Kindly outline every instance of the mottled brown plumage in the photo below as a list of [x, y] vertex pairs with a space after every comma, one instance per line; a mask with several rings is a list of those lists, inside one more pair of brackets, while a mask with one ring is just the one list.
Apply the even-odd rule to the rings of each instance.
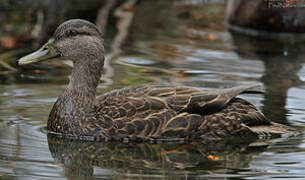
[[62, 56], [72, 60], [74, 64], [72, 75], [68, 86], [62, 95], [58, 98], [51, 111], [47, 126], [48, 130], [58, 133], [80, 137], [90, 136], [97, 140], [106, 138], [109, 139], [120, 140], [126, 138], [136, 140], [158, 139], [173, 140], [179, 138], [187, 139], [204, 138], [218, 138], [241, 135], [278, 134], [291, 132], [286, 126], [271, 122], [251, 104], [245, 100], [236, 97], [237, 95], [248, 92], [255, 93], [256, 85], [249, 85], [215, 91], [201, 91], [197, 89], [188, 87], [160, 86], [149, 86], [129, 87], [109, 92], [96, 98], [95, 92], [100, 78], [104, 60], [104, 55], [103, 40], [95, 25], [83, 20], [71, 20], [64, 23], [58, 27], [54, 34], [55, 40], [53, 44], [54, 50]]

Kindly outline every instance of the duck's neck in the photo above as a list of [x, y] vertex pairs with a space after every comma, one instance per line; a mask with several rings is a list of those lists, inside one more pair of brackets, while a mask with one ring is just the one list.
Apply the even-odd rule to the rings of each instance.
[[[101, 76], [103, 64], [103, 56], [96, 57], [89, 57], [88, 56], [81, 58], [81, 57], [76, 61], [74, 61], [74, 63], [72, 73], [69, 84], [64, 93], [65, 97], [71, 99], [73, 99], [73, 102], [78, 102], [77, 106], [83, 106], [88, 107], [93, 104], [95, 103], [96, 97], [96, 89], [99, 82], [99, 80]], [[87, 59], [89, 58], [90, 60]]]
[[103, 65], [103, 58], [102, 54], [100, 57], [91, 58], [94, 60], [89, 62], [88, 59], [78, 60], [80, 61], [75, 61], [71, 76], [70, 81], [68, 86], [64, 92], [57, 100], [53, 107], [49, 116], [48, 125], [48, 129], [52, 131], [67, 134], [78, 134], [89, 133], [87, 132], [82, 132], [82, 130], [87, 130], [81, 126], [88, 123], [92, 117], [93, 108], [96, 102], [96, 88], [98, 84], [100, 78]]

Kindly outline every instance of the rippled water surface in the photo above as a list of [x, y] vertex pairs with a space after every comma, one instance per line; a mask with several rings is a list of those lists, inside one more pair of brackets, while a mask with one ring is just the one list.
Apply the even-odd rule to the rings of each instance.
[[[142, 84], [185, 85], [203, 89], [214, 89], [252, 83], [261, 83], [265, 89], [265, 95], [246, 95], [242, 96], [260, 108], [270, 120], [295, 127], [301, 133], [295, 136], [285, 136], [275, 139], [246, 140], [242, 139], [231, 139], [215, 143], [204, 143], [200, 142], [151, 144], [147, 143], [117, 143], [103, 142], [99, 143], [60, 139], [46, 134], [43, 129], [46, 125], [50, 108], [67, 84], [71, 68], [65, 65], [47, 64], [41, 67], [30, 67], [11, 74], [0, 74], [0, 179], [139, 179], [276, 179], [305, 179], [305, 138], [304, 133], [305, 111], [305, 70], [304, 43], [281, 42], [251, 38], [231, 33], [226, 30], [224, 20], [225, 3], [218, 1], [206, 3], [203, 1], [196, 6], [190, 5], [186, 6], [192, 13], [185, 14], [180, 1], [173, 6], [158, 7], [160, 14], [145, 18], [139, 9], [148, 6], [145, 1], [134, 8], [136, 14], [126, 40], [122, 47], [122, 55], [112, 61], [112, 65], [98, 89], [99, 93], [122, 87]], [[110, 52], [111, 40], [106, 40], [106, 50]], [[199, 17], [200, 21], [194, 21], [193, 16]], [[146, 13], [154, 14], [153, 8]]]

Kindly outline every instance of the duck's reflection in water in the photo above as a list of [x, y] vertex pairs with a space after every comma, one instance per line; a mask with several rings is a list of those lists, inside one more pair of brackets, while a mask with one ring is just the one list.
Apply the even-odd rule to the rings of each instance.
[[288, 124], [287, 119], [287, 110], [286, 106], [288, 90], [293, 87], [297, 87], [304, 86], [304, 82], [300, 78], [298, 74], [304, 64], [305, 56], [304, 57], [305, 50], [305, 46], [303, 42], [297, 42], [293, 40], [282, 39], [274, 40], [250, 37], [231, 32], [233, 44], [238, 55], [243, 59], [254, 59], [263, 61], [265, 69], [260, 82], [264, 83], [265, 90], [262, 110], [267, 118], [273, 121], [284, 124]]
[[150, 143], [141, 143], [101, 142], [86, 142], [75, 140], [60, 138], [48, 133], [48, 139], [49, 149], [56, 163], [63, 166], [65, 176], [69, 179], [86, 179], [94, 177], [105, 177], [109, 178], [114, 177], [118, 179], [134, 178], [139, 179], [149, 179], [153, 177], [158, 179], [186, 179], [187, 177], [208, 176], [215, 173], [224, 175], [234, 173], [234, 169], [238, 169], [247, 167], [253, 156], [263, 151], [268, 143], [266, 141], [251, 139], [230, 139], [214, 142], [165, 143], [154, 144]]

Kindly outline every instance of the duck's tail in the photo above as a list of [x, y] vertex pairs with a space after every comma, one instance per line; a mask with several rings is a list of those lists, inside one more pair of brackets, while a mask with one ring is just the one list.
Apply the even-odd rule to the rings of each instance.
[[281, 134], [292, 133], [296, 132], [296, 130], [292, 128], [278, 123], [272, 122], [271, 121], [269, 125], [265, 125], [251, 126], [249, 127], [251, 131], [257, 134], [262, 135], [277, 135]]

